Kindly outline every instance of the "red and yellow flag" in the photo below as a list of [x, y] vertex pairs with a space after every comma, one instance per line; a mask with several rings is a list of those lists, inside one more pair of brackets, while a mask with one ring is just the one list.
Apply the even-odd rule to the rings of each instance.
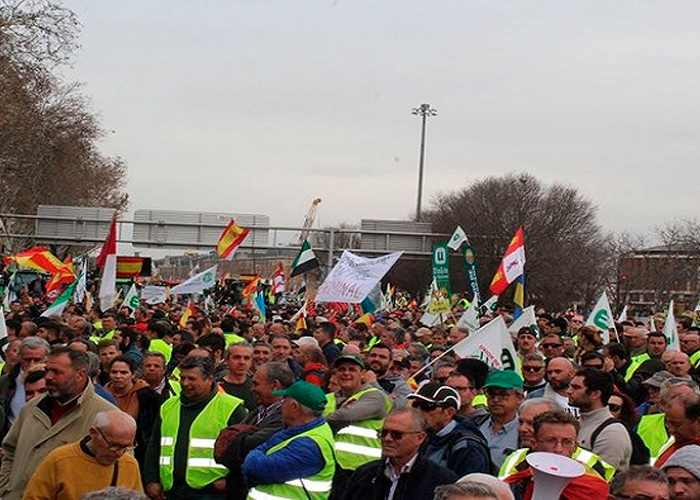
[[523, 231], [522, 227], [520, 227], [511, 241], [498, 268], [490, 286], [491, 292], [495, 295], [501, 295], [514, 280], [524, 273], [525, 255]]
[[187, 308], [183, 312], [180, 318], [179, 323], [179, 328], [185, 328], [190, 317], [196, 314], [196, 310], [193, 303], [189, 300]]
[[22, 267], [26, 267], [54, 275], [54, 274], [67, 275], [74, 275], [70, 266], [61, 261], [48, 250], [43, 247], [34, 247], [24, 252], [4, 258], [6, 264], [13, 261]]
[[232, 219], [222, 233], [217, 244], [216, 249], [217, 255], [221, 258], [227, 260], [232, 260], [237, 249], [247, 236], [251, 230], [243, 228], [236, 225], [234, 220]]
[[242, 293], [245, 299], [249, 299], [250, 296], [257, 291], [258, 283], [259, 285], [260, 277], [258, 276], [254, 276], [256, 277], [252, 280], [250, 282], [244, 289]]

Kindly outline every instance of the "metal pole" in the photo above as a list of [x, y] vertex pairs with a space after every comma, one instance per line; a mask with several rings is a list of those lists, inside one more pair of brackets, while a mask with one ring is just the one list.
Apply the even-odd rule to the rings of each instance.
[[421, 128], [421, 138], [419, 164], [418, 192], [417, 195], [416, 220], [420, 221], [422, 217], [422, 196], [424, 171], [425, 149], [426, 130], [427, 116], [437, 116], [437, 110], [431, 108], [429, 104], [423, 102], [420, 107], [412, 110], [412, 114], [421, 116], [422, 121]]

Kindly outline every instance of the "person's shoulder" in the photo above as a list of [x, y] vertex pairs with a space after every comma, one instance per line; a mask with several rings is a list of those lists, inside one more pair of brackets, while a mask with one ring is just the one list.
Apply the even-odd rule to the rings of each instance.
[[447, 484], [456, 482], [459, 478], [456, 473], [445, 467], [436, 463], [429, 459], [419, 456], [414, 466], [413, 471], [418, 475], [438, 484]]
[[66, 461], [73, 461], [77, 458], [82, 458], [83, 454], [78, 443], [69, 443], [56, 448], [51, 451], [44, 460], [48, 463], [53, 462], [57, 464]]

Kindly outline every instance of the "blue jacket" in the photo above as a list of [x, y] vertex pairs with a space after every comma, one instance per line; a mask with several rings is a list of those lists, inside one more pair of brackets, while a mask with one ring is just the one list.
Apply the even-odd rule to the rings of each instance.
[[267, 450], [294, 436], [325, 423], [324, 418], [320, 417], [304, 425], [288, 428], [278, 432], [264, 443], [251, 451], [245, 458], [242, 468], [249, 487], [259, 484], [277, 484], [302, 477], [308, 477], [318, 473], [323, 469], [325, 462], [321, 451], [317, 444], [310, 438], [304, 437], [292, 440], [287, 446], [269, 455], [266, 455]]

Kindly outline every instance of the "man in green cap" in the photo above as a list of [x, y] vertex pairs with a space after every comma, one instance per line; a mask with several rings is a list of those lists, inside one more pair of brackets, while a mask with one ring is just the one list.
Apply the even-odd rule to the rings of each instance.
[[365, 366], [363, 361], [358, 355], [341, 355], [335, 361], [333, 367], [339, 389], [334, 393], [328, 395], [329, 403], [323, 413], [335, 434], [335, 449], [338, 467], [334, 481], [334, 496], [343, 489], [352, 472], [362, 465], [381, 458], [382, 446], [378, 431], [382, 428], [383, 423], [393, 404], [380, 387], [365, 382]]
[[283, 397], [281, 411], [285, 429], [275, 434], [267, 441], [250, 452], [243, 463], [242, 470], [251, 488], [248, 495], [249, 499], [260, 500], [272, 498], [289, 499], [310, 498], [316, 500], [327, 500], [330, 495], [335, 466], [333, 450], [334, 445], [332, 431], [321, 415], [326, 404], [326, 398], [322, 390], [316, 386], [304, 381], [299, 381], [284, 390], [275, 391], [273, 395]]
[[523, 380], [516, 372], [509, 370], [495, 370], [489, 374], [483, 386], [484, 392], [487, 399], [490, 415], [480, 426], [481, 431], [488, 443], [492, 460], [497, 470], [499, 470], [505, 458], [518, 448], [518, 408], [523, 400]]

